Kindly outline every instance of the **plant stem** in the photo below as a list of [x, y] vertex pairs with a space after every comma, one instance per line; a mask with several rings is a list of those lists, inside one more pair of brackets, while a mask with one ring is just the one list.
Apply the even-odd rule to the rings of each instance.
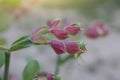
[[57, 60], [56, 64], [55, 73], [56, 75], [59, 74], [60, 67], [61, 57], [60, 55], [57, 55]]
[[9, 67], [10, 61], [10, 56], [11, 56], [9, 51], [6, 51], [5, 54], [5, 62], [4, 75], [4, 79], [2, 80], [8, 80]]
[[73, 55], [69, 55], [67, 56], [63, 59], [61, 60], [60, 65], [61, 66], [65, 64], [66, 62], [72, 59], [73, 59]]

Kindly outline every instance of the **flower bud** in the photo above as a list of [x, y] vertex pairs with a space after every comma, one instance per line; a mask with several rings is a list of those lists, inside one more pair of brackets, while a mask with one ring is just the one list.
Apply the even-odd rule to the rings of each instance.
[[51, 44], [51, 46], [54, 50], [56, 53], [56, 54], [60, 55], [58, 54], [63, 54], [65, 51], [64, 44], [61, 42], [60, 41], [52, 40], [50, 44]]
[[103, 34], [100, 36], [106, 36], [110, 33], [109, 32], [108, 30], [103, 28], [103, 30], [102, 28]]
[[32, 42], [42, 44], [48, 44], [48, 41], [45, 37], [41, 36], [31, 36], [31, 38], [30, 38]]
[[58, 30], [54, 29], [55, 30], [51, 30], [51, 33], [55, 35], [58, 39], [63, 40], [67, 38], [68, 36], [68, 34], [66, 32], [62, 30]]
[[52, 22], [48, 21], [47, 24], [49, 27], [50, 32], [51, 30], [55, 29], [60, 22], [60, 19], [59, 19], [55, 20], [55, 21], [51, 23]]
[[104, 24], [100, 23], [99, 23], [97, 24], [96, 24], [95, 28], [96, 28], [100, 36], [105, 36], [109, 34], [107, 33], [109, 33], [107, 29], [105, 29]]
[[47, 74], [47, 80], [54, 80], [54, 75], [52, 74]]
[[69, 26], [71, 27], [67, 27], [65, 30], [67, 33], [71, 35], [75, 35], [80, 31], [80, 27], [76, 26]]
[[76, 42], [65, 42], [66, 51], [70, 54], [74, 54], [80, 51], [80, 48]]
[[96, 23], [93, 27], [97, 28], [97, 27], [101, 28], [105, 25], [102, 23]]
[[48, 33], [48, 27], [44, 26], [42, 27], [37, 28], [34, 32], [33, 30], [32, 35], [34, 36], [40, 36], [45, 34]]
[[95, 29], [97, 28], [87, 28], [87, 30], [85, 32], [86, 36], [90, 38], [93, 38], [94, 39], [99, 37], [99, 34], [97, 30]]

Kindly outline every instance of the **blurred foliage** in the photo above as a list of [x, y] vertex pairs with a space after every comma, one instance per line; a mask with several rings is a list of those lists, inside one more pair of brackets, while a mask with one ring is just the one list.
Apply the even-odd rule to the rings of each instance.
[[0, 6], [0, 32], [2, 32], [8, 28], [10, 26], [12, 19], [11, 15], [10, 15], [2, 9], [1, 8]]
[[41, 0], [41, 4], [39, 4], [45, 7], [52, 8], [66, 8], [81, 9], [90, 9], [98, 7], [102, 5], [108, 5], [110, 6], [108, 7], [113, 6], [111, 7], [116, 6], [120, 7], [120, 0]]
[[44, 6], [42, 7], [50, 8], [54, 8], [69, 9], [75, 9], [80, 13], [78, 14], [82, 14], [82, 16], [86, 16], [88, 19], [88, 17], [90, 18], [97, 19], [99, 18], [105, 21], [107, 20], [111, 20], [109, 19], [111, 18], [114, 11], [115, 10], [117, 10], [120, 6], [120, 0], [41, 0], [41, 4], [40, 5]]
[[3, 6], [8, 7], [16, 8], [16, 7], [20, 6], [22, 0], [2, 0], [1, 2]]
[[57, 7], [62, 8], [75, 8], [73, 9], [77, 8], [79, 9], [82, 8], [80, 9], [85, 8], [83, 9], [88, 8], [92, 8], [98, 6], [98, 5], [103, 3], [107, 0], [41, 0], [41, 5], [51, 8], [57, 8], [55, 7], [59, 8]]
[[4, 64], [5, 62], [5, 58], [4, 51], [0, 50], [0, 69]]
[[1, 37], [0, 38], [0, 47], [1, 47], [7, 44], [7, 42], [5, 38]]
[[2, 80], [2, 73], [0, 71], [0, 80]]

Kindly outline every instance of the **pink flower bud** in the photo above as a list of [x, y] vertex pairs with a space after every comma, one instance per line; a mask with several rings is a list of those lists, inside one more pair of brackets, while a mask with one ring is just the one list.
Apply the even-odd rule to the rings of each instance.
[[54, 75], [52, 74], [47, 74], [47, 80], [54, 80]]
[[32, 35], [34, 36], [40, 36], [46, 34], [44, 33], [48, 33], [48, 27], [44, 26], [42, 27], [37, 28], [34, 32], [33, 30]]
[[56, 53], [56, 54], [60, 55], [58, 54], [63, 54], [65, 51], [64, 44], [62, 42], [54, 40], [52, 40], [50, 44], [51, 44], [52, 47]]
[[94, 39], [99, 37], [99, 34], [97, 30], [95, 29], [97, 28], [87, 28], [87, 30], [85, 32], [86, 36], [90, 38], [93, 38]]
[[65, 42], [66, 51], [70, 54], [74, 54], [80, 51], [80, 48], [76, 42]]
[[75, 35], [80, 31], [80, 27], [76, 26], [69, 26], [71, 27], [67, 27], [65, 30], [67, 33], [71, 35]]
[[48, 41], [45, 37], [41, 36], [31, 36], [31, 41], [35, 43], [44, 44], [48, 44]]
[[57, 26], [60, 22], [60, 20], [55, 20], [55, 21], [51, 23], [49, 20], [47, 23], [48, 27], [49, 26], [51, 30], [56, 28]]
[[92, 27], [98, 28], [96, 27], [103, 28], [104, 24], [102, 23], [97, 23]]
[[104, 24], [100, 23], [97, 23], [95, 26], [95, 27], [97, 30], [100, 36], [105, 36], [109, 34], [107, 33], [109, 33], [107, 29], [105, 29]]
[[110, 33], [109, 32], [108, 30], [103, 28], [104, 29], [100, 29], [104, 32], [103, 33], [101, 36], [106, 36]]
[[63, 40], [67, 38], [68, 36], [68, 35], [65, 31], [61, 30], [58, 30], [55, 29], [51, 30], [51, 33], [55, 35], [58, 39]]

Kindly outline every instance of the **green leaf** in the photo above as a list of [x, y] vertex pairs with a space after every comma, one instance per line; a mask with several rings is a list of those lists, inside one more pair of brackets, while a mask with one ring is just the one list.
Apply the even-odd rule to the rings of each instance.
[[5, 61], [5, 51], [1, 50], [0, 51], [0, 68], [4, 65]]
[[31, 36], [24, 36], [14, 42], [12, 45], [12, 48], [11, 46], [10, 51], [14, 51], [18, 50], [29, 47], [35, 44], [28, 38]]
[[61, 76], [59, 75], [55, 75], [55, 80], [61, 80]]
[[39, 73], [40, 67], [40, 66], [38, 62], [39, 61], [33, 60], [31, 61], [29, 61], [25, 68], [23, 72], [23, 80], [32, 80], [32, 79], [35, 75], [38, 71]]

